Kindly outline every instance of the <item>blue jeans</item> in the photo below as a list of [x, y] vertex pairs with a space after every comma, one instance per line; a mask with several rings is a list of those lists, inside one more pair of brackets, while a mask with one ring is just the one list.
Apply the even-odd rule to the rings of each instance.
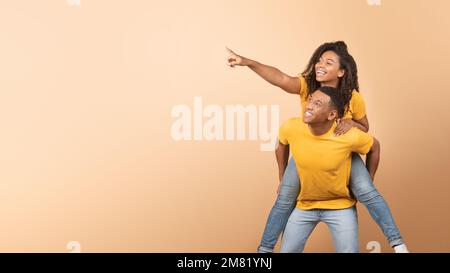
[[[352, 157], [350, 179], [350, 189], [355, 198], [367, 208], [371, 216], [379, 226], [388, 240], [391, 246], [402, 244], [403, 240], [391, 214], [390, 210], [386, 202], [375, 187], [364, 163], [358, 154], [353, 153]], [[285, 171], [277, 199], [269, 215], [258, 251], [259, 253], [268, 252], [273, 252], [274, 247], [280, 235], [284, 230], [289, 217], [296, 205], [297, 199], [300, 189], [299, 177], [294, 159], [291, 158]]]
[[322, 209], [304, 210], [297, 208], [291, 213], [286, 227], [283, 236], [281, 248], [281, 253], [298, 253], [303, 251], [306, 241], [318, 223], [322, 221], [326, 223], [332, 234], [336, 252], [341, 253], [355, 253], [359, 252], [358, 230], [358, 226], [356, 210], [356, 206], [344, 209]]

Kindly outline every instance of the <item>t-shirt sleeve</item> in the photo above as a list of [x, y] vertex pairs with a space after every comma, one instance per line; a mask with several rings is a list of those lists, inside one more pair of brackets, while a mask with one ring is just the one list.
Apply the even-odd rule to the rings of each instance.
[[351, 100], [350, 100], [349, 104], [350, 111], [346, 113], [346, 114], [344, 118], [351, 118], [354, 120], [359, 120], [366, 116], [366, 111], [365, 102], [362, 96], [359, 92], [355, 91], [353, 91]]
[[300, 81], [300, 87], [299, 94], [302, 100], [306, 99], [306, 98], [308, 91], [308, 86], [305, 78], [304, 78], [300, 73], [298, 77]]
[[279, 129], [279, 134], [278, 138], [280, 143], [281, 143], [284, 145], [289, 145], [289, 126], [290, 120], [289, 120], [285, 122], [284, 122]]
[[352, 128], [352, 133], [351, 131], [352, 137], [352, 151], [361, 154], [366, 154], [371, 150], [373, 143], [373, 137], [369, 134], [362, 131], [356, 128]]

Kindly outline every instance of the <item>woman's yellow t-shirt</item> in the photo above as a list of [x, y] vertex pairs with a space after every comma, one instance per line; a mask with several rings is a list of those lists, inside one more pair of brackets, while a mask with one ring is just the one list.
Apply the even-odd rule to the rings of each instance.
[[[344, 114], [343, 120], [349, 118], [355, 120], [359, 120], [363, 118], [366, 114], [365, 103], [360, 93], [353, 89], [351, 99], [349, 103], [349, 109]], [[303, 111], [304, 111], [306, 105], [308, 90], [308, 85], [305, 79], [302, 75], [299, 75], [300, 83], [301, 88], [300, 89], [301, 106]]]

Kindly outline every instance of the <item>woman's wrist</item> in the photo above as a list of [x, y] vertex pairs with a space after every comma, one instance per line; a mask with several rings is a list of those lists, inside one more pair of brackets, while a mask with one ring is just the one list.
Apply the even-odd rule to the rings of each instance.
[[256, 61], [243, 57], [242, 56], [242, 61], [244, 65], [250, 67], [248, 68], [256, 67], [254, 66], [258, 63]]

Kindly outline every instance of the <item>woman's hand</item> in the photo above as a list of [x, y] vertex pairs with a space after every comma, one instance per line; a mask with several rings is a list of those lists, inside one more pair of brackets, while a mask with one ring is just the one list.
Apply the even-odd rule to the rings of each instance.
[[282, 72], [278, 69], [274, 67], [260, 63], [256, 61], [236, 54], [230, 49], [226, 47], [226, 49], [229, 54], [227, 60], [227, 64], [230, 68], [234, 68], [236, 66], [246, 66], [252, 70], [261, 77], [269, 83], [278, 87], [289, 93], [299, 95], [301, 87], [300, 81], [298, 77], [292, 77]]
[[230, 49], [226, 47], [226, 49], [229, 54], [228, 58], [227, 59], [228, 63], [227, 64], [229, 67], [234, 68], [234, 66], [244, 66], [248, 65], [247, 63], [247, 59], [244, 57], [240, 56], [235, 53]]
[[351, 119], [340, 119], [338, 120], [337, 121], [337, 127], [336, 127], [334, 132], [334, 136], [339, 136], [344, 134], [350, 130], [351, 128], [355, 126], [354, 121]]

